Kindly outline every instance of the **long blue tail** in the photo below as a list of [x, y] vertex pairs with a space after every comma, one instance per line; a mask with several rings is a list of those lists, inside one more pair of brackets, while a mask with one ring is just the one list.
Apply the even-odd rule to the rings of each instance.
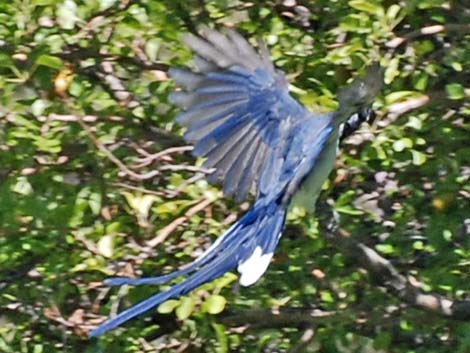
[[280, 238], [285, 220], [286, 211], [285, 207], [279, 200], [267, 202], [263, 199], [259, 199], [246, 214], [197, 259], [185, 268], [163, 276], [138, 279], [114, 278], [109, 279], [104, 283], [111, 285], [132, 284], [132, 285], [161, 283], [192, 272], [186, 279], [163, 292], [158, 293], [127, 309], [120, 313], [115, 317], [108, 320], [89, 333], [90, 337], [98, 336], [155, 307], [166, 300], [185, 294], [202, 284], [208, 282], [237, 267], [240, 276], [240, 283], [246, 286], [255, 283], [263, 274], [269, 265], [275, 248]]

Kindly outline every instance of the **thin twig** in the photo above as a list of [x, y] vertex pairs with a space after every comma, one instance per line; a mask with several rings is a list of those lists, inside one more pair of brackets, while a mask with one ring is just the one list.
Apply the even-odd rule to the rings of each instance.
[[163, 165], [159, 167], [159, 170], [163, 171], [167, 170], [174, 171], [188, 171], [198, 173], [209, 174], [215, 171], [213, 168], [209, 169], [192, 165], [180, 165], [166, 164], [168, 165]]
[[[386, 118], [382, 119], [376, 124], [381, 127], [385, 127], [395, 122], [398, 118], [407, 113], [413, 110], [422, 108], [427, 105], [444, 104], [449, 107], [453, 105], [452, 100], [448, 98], [448, 94], [443, 90], [439, 91], [432, 91], [422, 95], [418, 97], [414, 97], [400, 102], [394, 103], [389, 105], [387, 112]], [[464, 95], [467, 100], [470, 96], [470, 90], [464, 90]]]
[[205, 198], [204, 199], [191, 208], [182, 216], [177, 218], [158, 232], [157, 236], [150, 240], [145, 243], [151, 248], [155, 247], [159, 244], [163, 243], [166, 239], [176, 228], [182, 224], [188, 219], [193, 216], [200, 211], [206, 208], [215, 201], [211, 199]]
[[301, 338], [300, 339], [288, 352], [289, 353], [299, 353], [304, 352], [308, 345], [311, 343], [315, 336], [314, 335], [315, 332], [313, 327], [308, 327], [303, 333]]
[[103, 61], [99, 67], [99, 71], [96, 72], [96, 74], [101, 80], [105, 82], [111, 92], [116, 100], [122, 105], [128, 108], [135, 108], [141, 104], [135, 99], [133, 95], [125, 86], [120, 78], [115, 74], [114, 70], [113, 63], [109, 61]]
[[171, 147], [157, 153], [151, 154], [144, 150], [139, 147], [137, 150], [138, 153], [145, 155], [146, 156], [142, 158], [138, 158], [139, 163], [134, 166], [135, 168], [139, 168], [147, 166], [155, 161], [159, 160], [164, 157], [176, 153], [182, 153], [187, 152], [193, 150], [193, 146], [177, 146], [175, 147]]
[[165, 192], [156, 191], [148, 189], [141, 187], [131, 185], [119, 182], [112, 183], [113, 186], [121, 187], [127, 189], [140, 192], [144, 194], [146, 194], [158, 196], [163, 197], [161, 196], [166, 196]]
[[191, 177], [187, 179], [182, 183], [174, 190], [168, 190], [168, 197], [173, 198], [180, 194], [186, 187], [192, 184], [197, 182], [198, 180], [202, 179], [207, 175], [204, 173], [196, 173]]
[[112, 162], [125, 174], [137, 180], [147, 180], [152, 178], [160, 174], [160, 171], [156, 170], [143, 174], [139, 174], [131, 170], [110, 151], [96, 138], [88, 125], [82, 120], [78, 119], [77, 121], [87, 134], [89, 138], [98, 150], [100, 151]]
[[462, 35], [470, 33], [470, 24], [447, 24], [445, 25], [437, 25], [427, 26], [417, 30], [408, 33], [400, 37], [396, 37], [385, 44], [387, 48], [395, 49], [407, 42], [415, 39], [422, 36], [433, 35], [444, 32], [462, 34]]

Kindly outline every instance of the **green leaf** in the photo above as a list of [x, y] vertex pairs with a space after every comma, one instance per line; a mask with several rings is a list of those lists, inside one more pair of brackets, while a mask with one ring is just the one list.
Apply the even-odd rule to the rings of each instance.
[[322, 291], [320, 295], [323, 302], [332, 303], [334, 302], [334, 298], [330, 291]]
[[393, 245], [389, 244], [377, 244], [375, 247], [377, 251], [378, 251], [384, 254], [391, 254], [395, 252], [395, 249]]
[[161, 45], [161, 39], [159, 38], [155, 38], [148, 40], [145, 44], [145, 51], [147, 55], [151, 61], [156, 61]]
[[26, 127], [27, 129], [35, 132], [40, 130], [40, 127], [36, 126], [34, 122], [34, 120], [28, 119], [20, 115], [14, 115], [12, 122], [14, 122], [14, 124]]
[[48, 101], [43, 99], [38, 99], [34, 101], [34, 102], [31, 106], [31, 112], [37, 117], [41, 116], [44, 112], [47, 107], [51, 105], [52, 104]]
[[33, 349], [33, 353], [42, 353], [44, 352], [43, 347], [45, 347], [41, 344], [35, 344]]
[[451, 66], [455, 71], [459, 72], [463, 71], [463, 67], [461, 63], [456, 61], [454, 61], [450, 64]]
[[[176, 214], [181, 205], [181, 201], [167, 201], [169, 202], [162, 203], [155, 207], [154, 210], [157, 215], [168, 214]], [[133, 195], [129, 193], [125, 193], [125, 195], [131, 205], [134, 209], [133, 203], [131, 201], [134, 197]]]
[[417, 1], [416, 3], [418, 4], [418, 8], [423, 10], [426, 9], [430, 9], [436, 7], [438, 8], [443, 6], [443, 5], [447, 3], [447, 1], [445, 0], [424, 0], [422, 1]]
[[384, 14], [384, 10], [380, 5], [376, 4], [371, 1], [363, 0], [352, 0], [348, 2], [349, 6], [357, 10], [368, 13], [372, 15], [379, 15]]
[[446, 90], [447, 94], [450, 99], [455, 100], [463, 99], [465, 96], [465, 92], [464, 88], [461, 84], [457, 83], [451, 83], [446, 85]]
[[229, 285], [238, 279], [238, 276], [233, 273], [229, 272], [227, 273], [221, 277], [215, 280], [214, 282], [217, 288], [221, 289], [228, 286]]
[[59, 1], [55, 0], [32, 0], [32, 3], [37, 6], [47, 6], [54, 5]]
[[212, 326], [216, 334], [217, 341], [218, 345], [215, 348], [215, 352], [218, 353], [228, 353], [229, 351], [229, 342], [224, 325], [215, 323], [212, 323]]
[[421, 152], [415, 150], [411, 150], [412, 156], [412, 160], [413, 164], [419, 166], [425, 163], [427, 159], [425, 154]]
[[401, 9], [400, 5], [396, 4], [393, 4], [387, 9], [386, 16], [390, 22], [391, 21], [395, 20], [398, 16], [398, 15], [401, 10]]
[[208, 313], [213, 314], [218, 314], [224, 310], [226, 303], [226, 298], [220, 295], [213, 295], [206, 299], [204, 303], [204, 308]]
[[195, 302], [193, 298], [191, 297], [183, 297], [179, 306], [177, 307], [175, 312], [178, 319], [180, 320], [184, 320], [188, 318], [192, 313], [194, 310], [195, 306]]
[[36, 64], [40, 66], [44, 66], [49, 67], [55, 69], [60, 69], [63, 65], [63, 61], [59, 58], [55, 56], [44, 54], [40, 56], [36, 59]]
[[89, 197], [88, 204], [94, 215], [96, 216], [100, 213], [101, 209], [102, 201], [102, 196], [100, 193], [94, 192], [89, 195]]
[[419, 130], [422, 128], [423, 124], [421, 120], [414, 116], [410, 116], [408, 121], [405, 125], [414, 129]]
[[118, 0], [99, 0], [100, 5], [100, 9], [103, 10], [108, 8], [114, 5], [117, 1]]
[[107, 234], [109, 235], [105, 235], [98, 240], [97, 247], [99, 252], [102, 256], [107, 257], [109, 258], [113, 256], [114, 248], [114, 237], [115, 236]]
[[423, 72], [413, 77], [413, 85], [416, 90], [420, 91], [424, 91], [427, 88], [429, 75]]
[[170, 299], [160, 304], [157, 309], [158, 313], [163, 314], [167, 314], [171, 313], [174, 309], [180, 305], [180, 300], [172, 299]]
[[17, 181], [12, 188], [12, 191], [22, 195], [29, 195], [33, 193], [33, 189], [27, 178], [23, 176], [17, 177]]
[[422, 94], [416, 91], [410, 91], [402, 90], [404, 91], [399, 91], [393, 92], [387, 95], [385, 98], [387, 104], [390, 104], [402, 101], [407, 99], [414, 98], [422, 96]]
[[347, 207], [348, 206], [344, 207], [336, 207], [335, 210], [340, 213], [350, 215], [360, 215], [364, 214], [364, 212], [360, 210], [355, 209], [351, 207]]
[[407, 138], [403, 138], [399, 140], [398, 140], [393, 143], [393, 149], [397, 152], [402, 152], [403, 150], [411, 148], [413, 146], [413, 142], [411, 139]]
[[389, 84], [393, 82], [393, 81], [396, 77], [400, 76], [399, 63], [400, 65], [400, 58], [397, 56], [390, 60], [385, 70], [384, 76], [384, 80], [385, 84]]
[[72, 0], [66, 0], [61, 4], [59, 5], [56, 13], [58, 22], [61, 28], [66, 29], [72, 29], [75, 27], [75, 23], [80, 20], [77, 16], [78, 8], [76, 3]]
[[0, 53], [0, 67], [13, 67], [14, 65], [12, 61], [11, 56], [4, 53]]
[[60, 140], [54, 139], [49, 139], [42, 136], [35, 136], [34, 146], [35, 145], [40, 150], [46, 152], [53, 153], [57, 153], [61, 151], [61, 144]]

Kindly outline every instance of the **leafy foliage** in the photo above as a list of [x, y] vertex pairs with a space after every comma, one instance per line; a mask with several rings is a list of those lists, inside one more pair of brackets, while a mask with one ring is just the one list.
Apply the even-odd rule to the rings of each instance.
[[[239, 1], [103, 0], [97, 1], [13, 0], [0, 3], [0, 346], [2, 352], [299, 352], [468, 352], [470, 348], [470, 184], [469, 105], [470, 9], [467, 2], [435, 0], [389, 1]], [[318, 229], [318, 222], [294, 208], [275, 259], [263, 280], [251, 288], [238, 289], [235, 275], [230, 273], [181, 298], [164, 303], [154, 312], [96, 340], [88, 340], [85, 333], [110, 314], [165, 288], [147, 286], [109, 290], [100, 284], [105, 277], [115, 275], [139, 276], [167, 272], [194, 258], [248, 207], [223, 199], [217, 188], [206, 183], [200, 161], [194, 161], [180, 138], [181, 128], [173, 123], [175, 110], [166, 100], [172, 85], [165, 73], [168, 66], [186, 65], [191, 57], [178, 38], [182, 32], [194, 31], [200, 25], [233, 26], [249, 37], [261, 36], [267, 43], [277, 66], [286, 72], [295, 96], [312, 110], [333, 110], [337, 88], [376, 59], [386, 68], [386, 86], [377, 103], [378, 121], [347, 139], [317, 215], [322, 221], [331, 204], [341, 216], [340, 226], [350, 239], [378, 252], [417, 290], [432, 298], [446, 298], [443, 308], [390, 289], [389, 278], [365, 270], [359, 253], [349, 253]]]

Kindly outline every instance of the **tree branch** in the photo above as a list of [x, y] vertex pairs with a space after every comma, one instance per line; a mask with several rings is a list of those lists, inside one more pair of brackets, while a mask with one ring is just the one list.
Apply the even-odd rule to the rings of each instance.
[[424, 27], [418, 30], [413, 31], [406, 34], [400, 37], [397, 37], [387, 42], [385, 46], [392, 49], [395, 49], [407, 42], [423, 36], [433, 35], [445, 32], [449, 33], [453, 33], [463, 35], [470, 33], [470, 24], [447, 24], [445, 25], [433, 25]]
[[112, 162], [120, 169], [120, 171], [132, 178], [139, 180], [146, 180], [151, 179], [160, 173], [161, 171], [155, 170], [142, 174], [137, 173], [130, 169], [109, 150], [96, 138], [91, 129], [86, 123], [79, 118], [77, 121], [87, 134], [89, 138], [96, 148], [100, 151]]
[[364, 268], [369, 272], [375, 283], [385, 287], [388, 292], [398, 297], [401, 301], [419, 309], [427, 311], [448, 318], [465, 321], [470, 320], [470, 300], [458, 301], [454, 301], [434, 293], [427, 293], [418, 287], [414, 285], [404, 276], [400, 274], [390, 261], [381, 256], [373, 249], [337, 231], [326, 231], [325, 233], [330, 240], [346, 255], [360, 267]]
[[250, 328], [264, 328], [287, 327], [300, 327], [306, 325], [317, 325], [325, 320], [333, 317], [337, 314], [336, 312], [324, 311], [316, 309], [302, 308], [280, 308], [275, 310], [263, 309], [248, 310], [234, 314], [232, 314], [222, 317], [220, 321], [225, 325], [233, 327], [250, 325]]

